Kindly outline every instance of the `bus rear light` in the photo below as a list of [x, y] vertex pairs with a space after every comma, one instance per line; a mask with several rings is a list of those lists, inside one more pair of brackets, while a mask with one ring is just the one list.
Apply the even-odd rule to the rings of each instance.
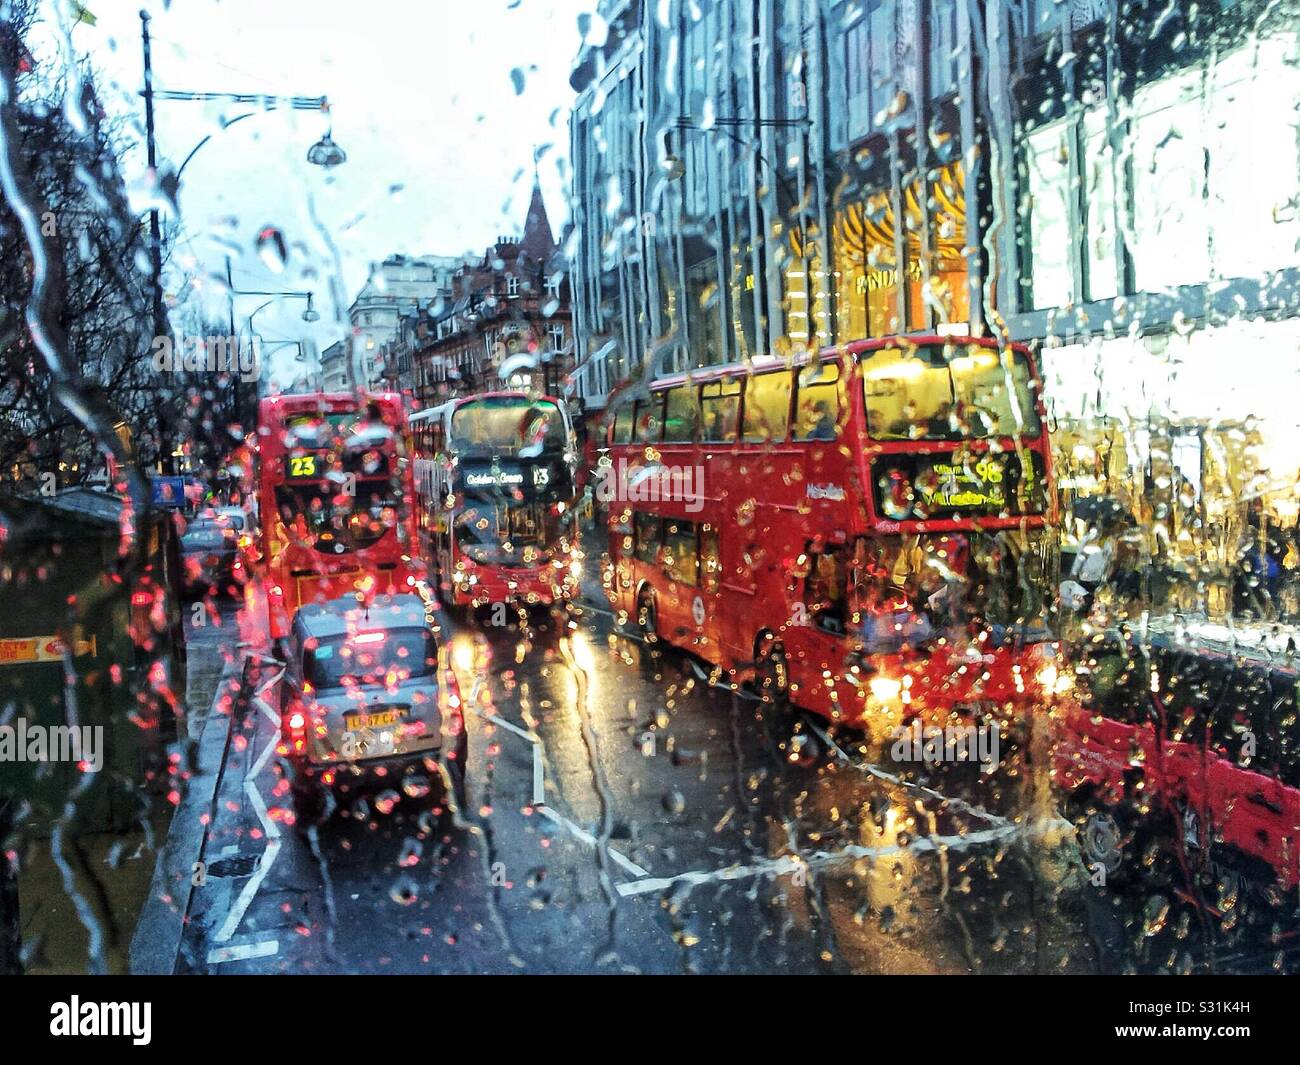
[[154, 601], [154, 597], [152, 593], [147, 591], [137, 591], [131, 594], [131, 605], [134, 607], [144, 607], [151, 606]]
[[306, 725], [306, 716], [300, 711], [295, 711], [290, 716], [288, 720], [288, 724], [291, 731], [296, 732], [300, 732], [304, 730]]

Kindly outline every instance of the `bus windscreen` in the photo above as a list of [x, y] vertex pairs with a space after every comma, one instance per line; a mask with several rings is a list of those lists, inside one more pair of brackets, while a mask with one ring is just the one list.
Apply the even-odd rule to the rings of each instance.
[[510, 457], [527, 458], [564, 453], [566, 438], [566, 428], [559, 408], [553, 403], [541, 400], [531, 401], [514, 396], [487, 397], [472, 400], [457, 407], [451, 419], [451, 446], [461, 458], [490, 457]]

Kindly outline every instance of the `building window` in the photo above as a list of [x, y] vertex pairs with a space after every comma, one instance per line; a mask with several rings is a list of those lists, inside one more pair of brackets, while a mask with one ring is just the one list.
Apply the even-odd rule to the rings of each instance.
[[546, 291], [548, 296], [553, 299], [559, 298], [562, 281], [562, 276], [558, 274], [547, 279], [546, 284]]
[[565, 342], [565, 330], [564, 325], [553, 325], [548, 328], [548, 334], [550, 341], [550, 347], [553, 352], [559, 352], [563, 350]]
[[1032, 251], [1031, 281], [1033, 306], [1040, 309], [1060, 306], [1073, 302], [1075, 291], [1071, 255], [1072, 241], [1070, 223], [1070, 143], [1073, 120], [1061, 120], [1034, 131], [1026, 137], [1029, 205], [1029, 223]]
[[518, 277], [514, 275], [507, 275], [506, 280], [506, 290], [508, 296], [518, 296], [520, 285]]

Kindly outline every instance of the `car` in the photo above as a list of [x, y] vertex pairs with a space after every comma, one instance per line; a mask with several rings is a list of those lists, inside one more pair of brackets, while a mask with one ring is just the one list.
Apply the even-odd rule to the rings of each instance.
[[294, 616], [288, 643], [282, 722], [283, 749], [291, 771], [291, 789], [298, 825], [304, 828], [320, 820], [328, 793], [339, 799], [374, 789], [417, 797], [435, 791], [444, 764], [459, 808], [464, 806], [467, 738], [459, 689], [448, 650], [449, 628], [431, 601], [416, 594], [381, 595], [366, 605], [352, 595], [302, 607]]
[[199, 595], [214, 587], [222, 595], [237, 595], [243, 580], [243, 564], [239, 545], [240, 531], [244, 526], [230, 515], [209, 510], [189, 522], [181, 538], [180, 546], [183, 571], [182, 579], [183, 591], [190, 596]]

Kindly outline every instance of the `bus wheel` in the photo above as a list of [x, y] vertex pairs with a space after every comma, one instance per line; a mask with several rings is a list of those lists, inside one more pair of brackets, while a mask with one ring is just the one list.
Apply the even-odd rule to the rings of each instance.
[[637, 608], [637, 622], [646, 644], [657, 642], [659, 638], [657, 630], [657, 614], [654, 595], [651, 591], [644, 590], [638, 595]]

